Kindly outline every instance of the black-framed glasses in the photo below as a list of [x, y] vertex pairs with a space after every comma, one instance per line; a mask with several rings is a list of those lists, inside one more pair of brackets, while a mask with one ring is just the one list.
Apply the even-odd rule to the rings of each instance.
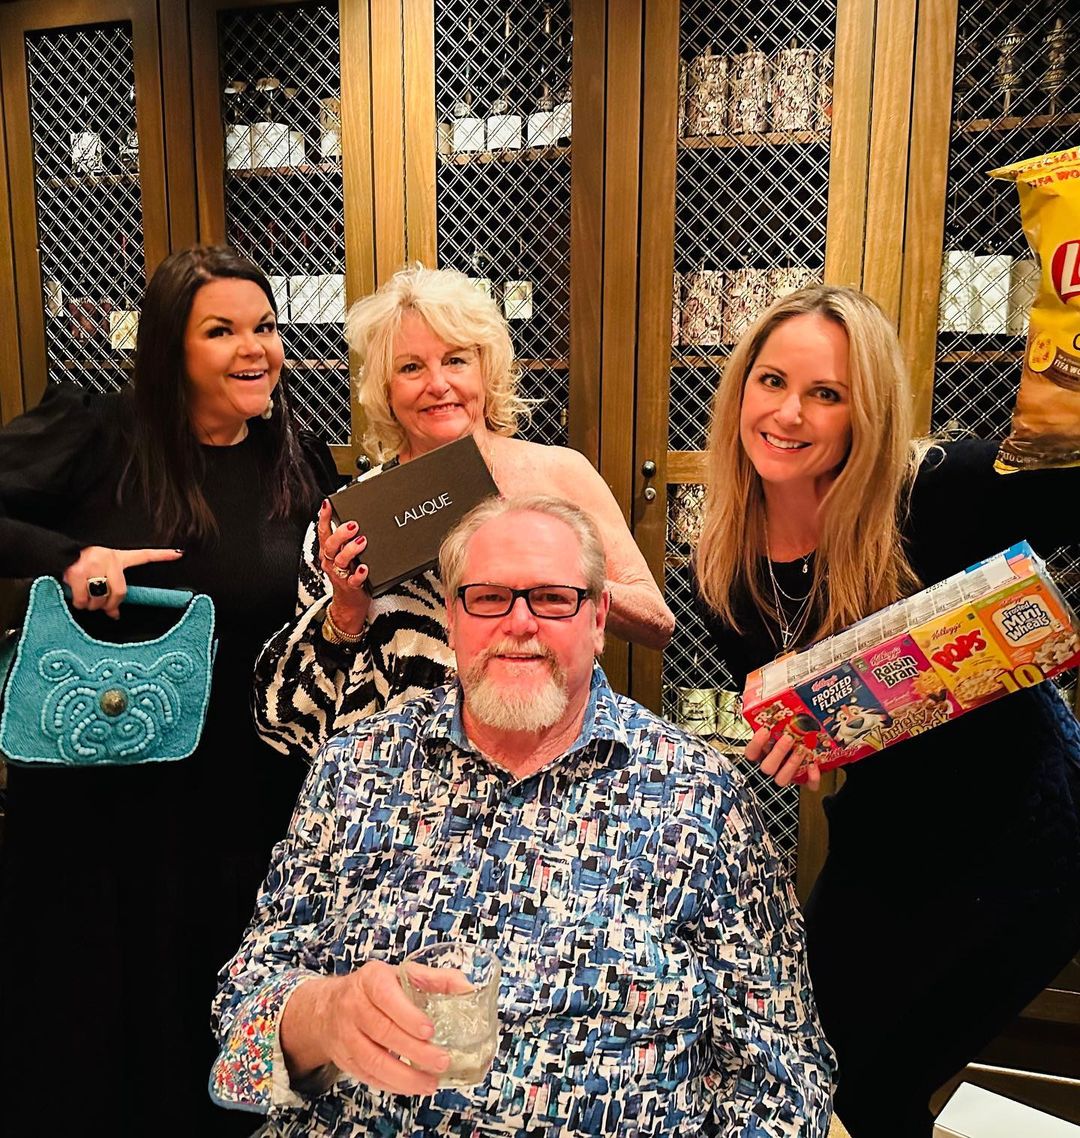
[[538, 618], [549, 619], [568, 619], [576, 615], [585, 599], [590, 596], [590, 589], [565, 585], [539, 585], [524, 589], [514, 589], [504, 585], [485, 583], [474, 583], [458, 586], [457, 593], [467, 614], [483, 618], [497, 618], [509, 614], [518, 597], [523, 597], [531, 613]]

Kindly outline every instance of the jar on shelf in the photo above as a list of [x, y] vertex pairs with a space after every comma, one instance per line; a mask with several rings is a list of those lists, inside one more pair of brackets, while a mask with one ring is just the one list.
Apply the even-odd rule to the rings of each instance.
[[730, 271], [728, 279], [729, 283], [724, 311], [725, 317], [722, 331], [724, 343], [737, 343], [771, 301], [771, 286], [768, 269], [745, 267]]
[[748, 44], [746, 52], [733, 57], [728, 69], [729, 81], [728, 91], [729, 129], [732, 134], [764, 133], [768, 127], [770, 100], [769, 64], [765, 53]]
[[694, 58], [685, 70], [685, 101], [682, 119], [682, 133], [686, 136], [720, 135], [725, 134], [728, 126], [728, 57], [712, 54], [711, 46], [705, 53]]
[[726, 276], [723, 270], [701, 269], [684, 274], [682, 284], [682, 318], [680, 339], [684, 345], [716, 345], [723, 342]]
[[800, 47], [794, 39], [790, 46], [776, 53], [772, 66], [772, 122], [774, 130], [782, 132], [799, 132], [813, 130], [816, 125], [819, 75], [818, 55], [812, 48]]

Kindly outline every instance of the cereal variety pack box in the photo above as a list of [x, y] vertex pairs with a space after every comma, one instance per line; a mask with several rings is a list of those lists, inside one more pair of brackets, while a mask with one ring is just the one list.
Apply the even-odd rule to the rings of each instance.
[[1022, 543], [870, 616], [843, 631], [765, 666], [749, 675], [743, 697], [743, 713], [752, 727], [793, 735], [822, 770], [849, 763], [928, 730], [1006, 694], [1030, 686], [1080, 663], [1078, 622], [1028, 543]]

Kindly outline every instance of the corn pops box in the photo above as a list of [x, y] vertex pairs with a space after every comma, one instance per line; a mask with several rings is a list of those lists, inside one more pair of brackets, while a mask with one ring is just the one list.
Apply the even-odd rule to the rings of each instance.
[[1010, 660], [979, 616], [975, 608], [970, 603], [929, 621], [912, 630], [912, 636], [933, 663], [955, 698], [968, 710], [997, 698], [1008, 689], [1001, 679], [1010, 669]]
[[786, 732], [805, 748], [808, 760], [824, 770], [857, 760], [934, 728], [1010, 692], [1030, 686], [1080, 663], [1080, 633], [1074, 616], [1028, 543], [1022, 542], [798, 652], [780, 658], [749, 675], [743, 697], [743, 713], [754, 730], [767, 726], [775, 739]]

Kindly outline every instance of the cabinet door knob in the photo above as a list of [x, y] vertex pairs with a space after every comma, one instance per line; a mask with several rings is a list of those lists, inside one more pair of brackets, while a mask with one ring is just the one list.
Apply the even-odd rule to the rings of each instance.
[[643, 490], [643, 496], [646, 502], [653, 502], [657, 496], [657, 492], [655, 488], [650, 485]]
[[358, 472], [362, 474], [368, 472], [372, 467], [371, 461], [366, 455], [362, 454], [355, 459], [355, 467]]
[[652, 478], [657, 473], [657, 465], [652, 459], [646, 459], [641, 466], [641, 474], [646, 478]]

